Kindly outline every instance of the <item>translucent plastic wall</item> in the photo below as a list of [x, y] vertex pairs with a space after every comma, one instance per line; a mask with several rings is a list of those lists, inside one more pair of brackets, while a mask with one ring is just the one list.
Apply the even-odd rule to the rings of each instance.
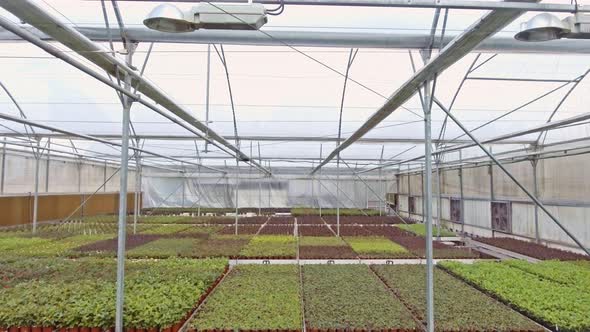
[[[39, 161], [39, 193], [91, 193], [95, 191], [106, 181], [106, 185], [99, 191], [106, 192], [119, 192], [120, 179], [117, 167], [111, 164], [85, 161], [78, 161], [72, 158], [58, 157], [43, 155]], [[33, 193], [35, 186], [35, 158], [32, 154], [8, 149], [6, 152], [0, 152], [0, 161], [5, 158], [0, 164], [0, 187], [2, 195], [19, 195]], [[131, 192], [135, 187], [135, 172], [130, 170], [128, 178], [128, 185]]]
[[[455, 229], [482, 236], [515, 236], [535, 241], [537, 230], [541, 241], [556, 245], [573, 245], [573, 241], [541, 210], [535, 211], [535, 206], [524, 192], [497, 166], [491, 166], [486, 161], [484, 166], [464, 166], [441, 170], [442, 194], [442, 219]], [[537, 188], [538, 196], [554, 216], [586, 246], [590, 246], [590, 184], [589, 180], [590, 154], [541, 159], [537, 161]], [[398, 177], [400, 209], [402, 215], [422, 220], [422, 201], [421, 174], [403, 174]], [[531, 193], [535, 192], [533, 163], [529, 160], [512, 163], [505, 162], [505, 166]], [[492, 202], [508, 203], [510, 226], [506, 229], [498, 229], [492, 221]], [[463, 223], [451, 216], [451, 200], [461, 201], [461, 187], [463, 194]], [[414, 213], [409, 213], [409, 195], [415, 202]], [[437, 190], [435, 174], [433, 174], [433, 193], [436, 197]], [[433, 215], [437, 215], [436, 200], [433, 204]], [[408, 196], [408, 177], [410, 181], [410, 191]], [[538, 228], [534, 226], [537, 217]], [[463, 175], [462, 182], [460, 177], [461, 171]]]
[[[147, 172], [143, 175], [144, 207], [236, 207], [236, 182], [238, 190], [238, 207], [295, 207], [300, 206], [329, 208], [338, 206], [349, 208], [377, 208], [384, 205], [385, 192], [392, 192], [395, 186], [393, 179], [383, 177], [381, 181], [376, 177], [363, 178], [364, 182], [349, 175], [342, 176], [338, 182], [335, 176], [326, 176], [311, 178], [307, 176], [282, 174], [270, 177], [250, 177], [242, 174], [238, 180], [235, 174], [183, 177], [176, 174], [151, 174]], [[337, 182], [340, 193], [337, 200]]]

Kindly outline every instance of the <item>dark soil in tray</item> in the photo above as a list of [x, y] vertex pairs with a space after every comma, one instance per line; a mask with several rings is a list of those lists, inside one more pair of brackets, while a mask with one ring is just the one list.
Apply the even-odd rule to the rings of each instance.
[[[475, 250], [464, 248], [457, 248], [437, 241], [433, 241], [433, 254], [434, 258], [489, 258], [489, 256], [485, 256], [479, 252]], [[399, 237], [390, 237], [391, 240], [403, 246], [418, 257], [425, 257], [425, 238], [416, 236], [401, 236]]]
[[[359, 226], [346, 226], [348, 225], [342, 226], [341, 224], [340, 229], [340, 236], [371, 236], [374, 234], [366, 228]], [[332, 228], [336, 233], [337, 229], [336, 225], [331, 225]]]
[[[247, 225], [243, 226], [238, 226], [238, 235], [242, 234], [247, 235], [249, 235], [256, 234], [260, 228], [260, 226], [258, 225]], [[219, 234], [230, 235], [234, 235], [235, 233], [235, 226], [225, 226], [219, 233]]]
[[[399, 224], [404, 222], [397, 217], [383, 216], [340, 216], [340, 225], [374, 225], [395, 224]], [[325, 216], [324, 219], [329, 224], [336, 224], [337, 220], [336, 216]]]
[[294, 225], [265, 225], [262, 229], [259, 234], [262, 235], [293, 235], [294, 233]]
[[268, 217], [242, 217], [244, 218], [239, 218], [238, 223], [240, 225], [255, 225], [264, 224], [268, 219]]
[[346, 246], [301, 246], [299, 249], [299, 257], [302, 259], [353, 259], [357, 258], [356, 254], [350, 247]]
[[531, 242], [523, 241], [510, 238], [473, 238], [477, 241], [525, 255], [531, 257], [543, 260], [548, 260], [552, 259], [561, 260], [590, 260], [590, 257], [587, 256], [553, 248]]
[[[98, 251], [105, 252], [114, 252], [117, 250], [118, 242], [118, 237], [115, 238], [99, 241], [78, 247], [74, 250], [81, 252], [94, 252]], [[125, 244], [126, 251], [166, 236], [162, 235], [154, 234], [128, 234], [126, 237], [126, 246]]]
[[317, 216], [298, 216], [297, 219], [297, 223], [300, 225], [324, 225], [325, 223], [323, 219], [321, 217]]
[[285, 216], [287, 217], [279, 216], [281, 217], [274, 216], [270, 218], [268, 222], [269, 225], [291, 225], [295, 223], [295, 218], [293, 217]]
[[334, 236], [334, 234], [327, 226], [323, 225], [319, 225], [315, 226], [316, 225], [312, 226], [299, 226], [298, 229], [298, 235], [301, 236]]

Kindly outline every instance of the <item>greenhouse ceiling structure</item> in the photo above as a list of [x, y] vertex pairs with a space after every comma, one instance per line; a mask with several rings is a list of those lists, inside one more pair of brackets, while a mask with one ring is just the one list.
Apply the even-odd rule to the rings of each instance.
[[[583, 1], [399, 0], [181, 0], [0, 0], [0, 131], [2, 150], [0, 196], [33, 196], [31, 216], [21, 224], [31, 223], [34, 233], [40, 221], [57, 220], [63, 225], [80, 211], [93, 196], [109, 192], [132, 194], [117, 196], [118, 244], [116, 332], [123, 331], [123, 279], [128, 199], [132, 204], [134, 231], [142, 209], [190, 208], [235, 208], [235, 231], [237, 235], [239, 208], [250, 208], [260, 216], [263, 209], [301, 207], [337, 210], [335, 235], [340, 236], [340, 208], [377, 209], [382, 214], [425, 224], [425, 256], [427, 268], [425, 328], [434, 332], [433, 263], [432, 234], [446, 221], [450, 229], [475, 236], [495, 236], [496, 232], [590, 255], [590, 208], [588, 179], [590, 114], [589, 103], [590, 8]], [[38, 195], [84, 193], [75, 208], [45, 219]]]

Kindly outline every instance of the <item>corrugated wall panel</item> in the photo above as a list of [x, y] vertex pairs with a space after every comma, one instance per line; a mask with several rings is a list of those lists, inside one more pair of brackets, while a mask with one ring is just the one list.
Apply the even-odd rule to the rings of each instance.
[[465, 200], [464, 205], [464, 219], [466, 224], [471, 224], [484, 227], [491, 228], [491, 209], [489, 201], [485, 201]]

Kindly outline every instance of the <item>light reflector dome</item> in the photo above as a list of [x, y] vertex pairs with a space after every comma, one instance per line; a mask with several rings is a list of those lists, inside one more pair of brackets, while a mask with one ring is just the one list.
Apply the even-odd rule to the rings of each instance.
[[176, 6], [169, 4], [161, 4], [152, 10], [145, 20], [143, 21], [144, 25], [151, 29], [163, 32], [177, 33], [194, 31], [195, 29], [192, 23], [186, 20], [183, 12]]
[[531, 42], [538, 41], [548, 41], [558, 39], [570, 32], [570, 30], [565, 23], [561, 21], [558, 17], [548, 13], [543, 13], [535, 16], [530, 20], [521, 24], [521, 31], [515, 35], [515, 39], [522, 41], [527, 41]]

